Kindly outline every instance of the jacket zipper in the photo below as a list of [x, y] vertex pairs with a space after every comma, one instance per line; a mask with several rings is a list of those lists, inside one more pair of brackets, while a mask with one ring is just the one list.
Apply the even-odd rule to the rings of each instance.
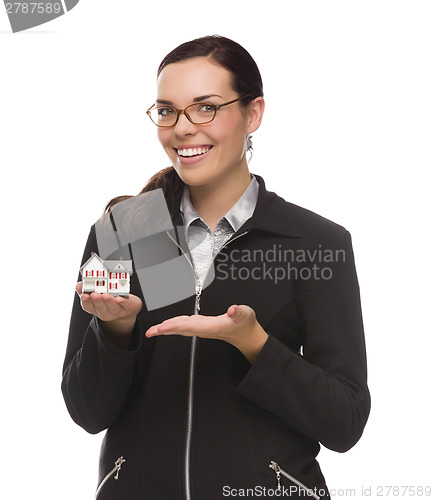
[[314, 491], [306, 486], [301, 482], [285, 471], [281, 469], [279, 465], [275, 461], [271, 461], [269, 467], [275, 471], [277, 478], [278, 486], [278, 490], [281, 491], [280, 475], [282, 475], [298, 486], [300, 488], [306, 491], [307, 495], [312, 497], [316, 499], [316, 500], [320, 500], [320, 497], [314, 493]]
[[[186, 435], [185, 458], [185, 494], [186, 500], [191, 500], [190, 471], [190, 461], [191, 445], [192, 429], [193, 407], [194, 382], [195, 364], [197, 337], [193, 335], [191, 345], [189, 376], [188, 401], [188, 409], [187, 414], [188, 418]], [[194, 315], [199, 314], [200, 308], [200, 299], [203, 285], [199, 284], [193, 264], [179, 244], [173, 239], [168, 230], [167, 230], [167, 234], [172, 241], [176, 244], [188, 261], [194, 273], [195, 289], [195, 306]], [[215, 255], [207, 268], [203, 278], [203, 284], [205, 283], [207, 274], [217, 255], [230, 243], [236, 239], [248, 233], [248, 230], [243, 233], [226, 242]]]
[[120, 471], [123, 463], [127, 460], [122, 456], [116, 460], [115, 465], [111, 471], [104, 477], [97, 489], [95, 495], [95, 499], [97, 498], [102, 488], [109, 479], [115, 474], [114, 479], [118, 480]]

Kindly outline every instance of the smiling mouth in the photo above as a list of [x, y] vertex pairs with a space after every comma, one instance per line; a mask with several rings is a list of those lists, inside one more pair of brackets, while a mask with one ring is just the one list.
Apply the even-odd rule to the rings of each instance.
[[178, 155], [182, 157], [190, 157], [199, 156], [204, 154], [210, 151], [213, 147], [214, 146], [207, 146], [203, 147], [191, 148], [179, 149], [175, 149]]

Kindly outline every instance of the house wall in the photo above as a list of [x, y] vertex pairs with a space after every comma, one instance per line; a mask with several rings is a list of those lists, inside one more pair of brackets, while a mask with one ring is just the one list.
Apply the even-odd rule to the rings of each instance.
[[[114, 295], [128, 295], [130, 290], [130, 277], [128, 272], [123, 271], [120, 269], [113, 269], [112, 273], [116, 273], [116, 276], [126, 276], [126, 278], [121, 279], [116, 277], [112, 278], [111, 276], [111, 272], [106, 269], [103, 263], [96, 257], [88, 262], [83, 268], [82, 271], [83, 291], [104, 293], [108, 292]], [[104, 282], [104, 285], [95, 286], [97, 282]], [[105, 270], [105, 276], [98, 276], [98, 270], [100, 275]], [[117, 288], [114, 286], [110, 288], [109, 283], [113, 285], [117, 284]], [[86, 270], [90, 276], [86, 276]], [[93, 276], [91, 276], [91, 272], [93, 269]]]
[[103, 264], [100, 260], [95, 257], [95, 258], [90, 260], [83, 268], [82, 274], [84, 279], [86, 276], [86, 271], [89, 271], [89, 273], [92, 269], [94, 272], [94, 277], [97, 278], [96, 274], [98, 274], [94, 271], [105, 271], [105, 276], [107, 276], [107, 272], [104, 265]]
[[[93, 292], [106, 293], [107, 289], [108, 280], [109, 279], [100, 277], [98, 278], [83, 278], [83, 292], [89, 293]], [[99, 283], [99, 285], [96, 284]], [[103, 285], [101, 284], [104, 283]]]
[[[113, 294], [114, 295], [125, 295], [129, 294], [130, 288], [130, 284], [129, 275], [130, 274], [126, 273], [127, 279], [109, 279], [109, 283], [111, 283], [113, 287], [113, 288], [108, 287], [108, 292]], [[117, 290], [115, 287], [116, 283], [117, 285]]]
[[[92, 259], [83, 267], [82, 271], [83, 291], [90, 293], [94, 291], [96, 292], [103, 293], [107, 292], [108, 276], [107, 270], [101, 261], [96, 257]], [[86, 277], [86, 270], [90, 276]], [[96, 286], [97, 281], [100, 285]], [[93, 270], [93, 276], [91, 276], [92, 272]]]

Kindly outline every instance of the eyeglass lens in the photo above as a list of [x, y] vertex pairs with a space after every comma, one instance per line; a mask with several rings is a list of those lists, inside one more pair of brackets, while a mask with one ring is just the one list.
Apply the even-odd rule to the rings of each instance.
[[[187, 114], [193, 123], [200, 124], [206, 123], [212, 121], [216, 112], [215, 106], [208, 104], [194, 104], [189, 106], [185, 110], [185, 114]], [[175, 108], [165, 107], [157, 107], [150, 111], [152, 120], [159, 126], [172, 126], [176, 121], [178, 112]]]

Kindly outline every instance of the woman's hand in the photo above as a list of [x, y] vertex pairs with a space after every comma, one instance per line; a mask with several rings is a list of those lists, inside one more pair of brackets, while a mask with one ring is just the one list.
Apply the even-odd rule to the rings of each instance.
[[226, 313], [218, 316], [188, 315], [179, 316], [168, 319], [157, 325], [153, 326], [146, 331], [145, 335], [149, 338], [159, 335], [172, 335], [195, 336], [207, 338], [223, 340], [238, 348], [252, 365], [267, 339], [268, 335], [257, 321], [254, 310], [250, 307], [246, 305], [231, 305], [228, 309]]
[[117, 296], [107, 293], [102, 293], [94, 292], [90, 294], [86, 293], [82, 293], [82, 282], [78, 282], [75, 288], [81, 300], [81, 306], [85, 311], [98, 317], [103, 323], [103, 329], [112, 342], [122, 348], [128, 347], [132, 332], [136, 321], [136, 317], [142, 306], [142, 302], [140, 298], [134, 295], [130, 295], [127, 297]]

